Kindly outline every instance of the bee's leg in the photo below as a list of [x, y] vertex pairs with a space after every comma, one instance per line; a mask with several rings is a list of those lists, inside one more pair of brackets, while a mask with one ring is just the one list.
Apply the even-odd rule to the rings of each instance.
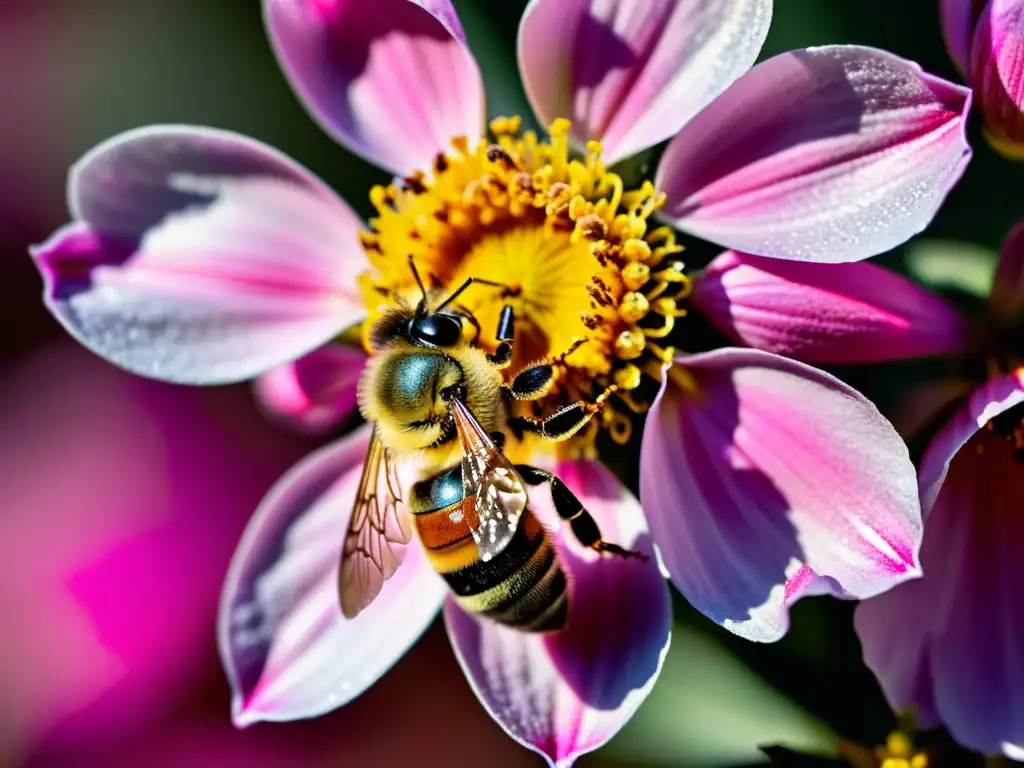
[[494, 353], [487, 356], [490, 363], [500, 369], [507, 367], [512, 359], [515, 332], [514, 327], [514, 313], [511, 305], [504, 305], [500, 317], [496, 337], [498, 345]]
[[529, 432], [553, 441], [565, 440], [578, 432], [603, 408], [608, 396], [617, 390], [616, 385], [611, 385], [592, 403], [577, 401], [561, 408], [543, 419], [534, 419], [527, 417], [513, 417], [508, 420], [509, 426], [518, 434]]
[[551, 360], [528, 366], [517, 373], [508, 389], [512, 396], [518, 400], [536, 400], [545, 396], [550, 390], [554, 382], [555, 372], [555, 366], [561, 363], [588, 339], [577, 339], [567, 350]]
[[626, 558], [635, 557], [645, 562], [649, 559], [647, 555], [638, 551], [628, 550], [618, 545], [604, 541], [601, 536], [600, 530], [595, 520], [569, 488], [555, 475], [547, 471], [528, 465], [516, 465], [516, 469], [527, 484], [536, 486], [545, 483], [549, 483], [556, 511], [560, 519], [569, 522], [574, 535], [581, 544], [599, 552], [605, 552]]

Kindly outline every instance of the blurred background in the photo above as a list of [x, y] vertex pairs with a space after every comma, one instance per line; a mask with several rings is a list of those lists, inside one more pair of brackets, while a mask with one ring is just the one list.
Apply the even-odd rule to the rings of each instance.
[[[387, 178], [333, 143], [306, 115], [288, 88], [266, 42], [256, 0], [4, 0], [0, 14], [0, 87], [6, 95], [0, 126], [0, 606], [0, 766], [391, 766], [413, 759], [420, 766], [450, 765], [451, 746], [435, 736], [457, 722], [461, 753], [486, 764], [538, 766], [542, 760], [512, 743], [477, 705], [452, 656], [439, 623], [384, 679], [354, 703], [316, 721], [234, 730], [229, 721], [229, 696], [213, 644], [216, 601], [227, 564], [251, 510], [280, 473], [316, 444], [265, 423], [246, 388], [180, 389], [128, 376], [93, 357], [67, 338], [42, 307], [40, 281], [25, 250], [67, 220], [64, 195], [66, 168], [90, 147], [116, 133], [153, 122], [194, 123], [232, 129], [276, 146], [319, 174], [364, 214], [368, 185]], [[758, 743], [830, 748], [837, 735], [868, 744], [881, 743], [895, 721], [864, 665], [851, 626], [852, 605], [817, 598], [798, 604], [789, 637], [772, 647], [746, 644], [705, 621], [677, 598], [678, 626], [662, 680], [634, 720], [609, 746], [579, 765], [759, 765]], [[969, 300], [987, 280], [993, 251], [1024, 209], [1024, 171], [992, 154], [971, 124], [976, 157], [927, 236], [879, 260]], [[958, 81], [941, 39], [937, 0], [776, 0], [774, 22], [763, 57], [795, 47], [848, 42], [878, 46], [920, 63], [930, 72]], [[525, 0], [455, 1], [487, 81], [490, 114], [528, 113], [515, 70], [514, 35]], [[893, 384], [914, 375], [909, 369], [889, 366], [851, 380], [890, 409]]]

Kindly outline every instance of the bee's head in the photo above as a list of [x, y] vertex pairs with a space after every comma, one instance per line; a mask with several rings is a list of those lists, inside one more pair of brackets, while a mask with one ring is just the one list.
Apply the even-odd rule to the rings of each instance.
[[423, 449], [454, 440], [456, 434], [451, 409], [451, 399], [463, 394], [463, 370], [456, 361], [440, 352], [423, 349], [404, 344], [389, 348], [371, 358], [360, 384], [360, 407], [365, 418], [376, 422], [384, 443], [393, 449], [404, 450]]
[[417, 311], [402, 307], [387, 312], [371, 327], [368, 338], [371, 350], [379, 351], [401, 340], [423, 348], [452, 348], [462, 343], [466, 331], [462, 318], [456, 315], [439, 312]]

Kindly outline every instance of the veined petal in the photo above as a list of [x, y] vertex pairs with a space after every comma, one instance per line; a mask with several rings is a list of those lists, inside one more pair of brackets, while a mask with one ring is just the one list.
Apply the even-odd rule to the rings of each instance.
[[77, 220], [31, 251], [44, 278], [46, 305], [74, 337], [98, 354], [135, 373], [170, 381], [199, 384], [227, 383], [251, 378], [320, 345], [364, 314], [351, 274], [365, 263], [356, 238], [361, 223], [352, 211], [317, 179], [269, 147], [231, 133], [194, 127], [162, 126], [127, 132], [97, 147], [72, 168], [69, 186], [70, 207]]
[[727, 251], [716, 258], [695, 280], [692, 301], [716, 328], [736, 342], [810, 363], [865, 363], [932, 355], [956, 351], [967, 342], [967, 324], [958, 312], [933, 294], [897, 274], [869, 263], [819, 264], [765, 258]]
[[519, 65], [528, 95], [537, 114], [545, 123], [562, 116], [573, 119], [573, 136], [581, 143], [595, 138], [603, 143], [607, 162], [615, 162], [671, 137], [692, 117], [752, 66], [767, 35], [772, 13], [772, 0], [532, 0], [523, 15], [518, 38]]
[[349, 702], [382, 676], [406, 651], [434, 619], [445, 593], [445, 584], [432, 572], [419, 545], [412, 543], [401, 566], [371, 605], [350, 621], [342, 616], [337, 589], [340, 557], [372, 428], [367, 426], [339, 442], [314, 453], [286, 474], [266, 497], [248, 527], [231, 564], [221, 600], [218, 634], [219, 651], [233, 691], [232, 713], [236, 725], [245, 726], [261, 720], [278, 721], [317, 716]]
[[855, 261], [889, 250], [927, 226], [972, 154], [964, 136], [971, 91], [923, 73], [918, 66], [880, 50], [855, 46], [827, 46], [788, 52], [758, 64], [690, 122], [669, 145], [657, 171], [656, 184], [669, 198], [661, 215], [685, 231], [724, 246], [752, 254], [807, 261], [838, 262]]
[[[556, 534], [559, 556], [570, 577], [569, 625], [561, 634], [544, 636], [517, 631], [466, 613], [450, 598], [443, 609], [453, 647], [474, 691], [488, 712], [514, 740], [546, 757], [550, 765], [568, 768], [578, 756], [602, 746], [629, 720], [655, 683], [669, 645], [671, 616], [668, 589], [655, 563], [598, 554], [577, 544], [565, 523]], [[652, 555], [651, 540], [638, 502], [607, 469], [594, 461], [563, 462], [552, 468], [592, 514], [606, 540]], [[531, 507], [547, 525], [558, 525], [548, 490], [530, 493]]]
[[1011, 328], [1024, 317], [1024, 222], [1020, 222], [1012, 229], [1004, 241], [996, 270], [989, 303], [991, 313], [1007, 328]]
[[984, 117], [987, 137], [996, 149], [1012, 159], [1024, 159], [1024, 57], [1024, 0], [989, 0], [977, 23], [971, 48], [970, 83], [977, 97], [978, 105]]
[[988, 420], [1024, 400], [1024, 389], [1015, 377], [1005, 378], [967, 404], [947, 429], [955, 432], [970, 429], [965, 442], [949, 456], [948, 470], [928, 516], [921, 556], [923, 577], [863, 603], [856, 611], [856, 627], [868, 666], [874, 671], [893, 707], [917, 706], [926, 725], [943, 724], [962, 745], [993, 755], [1024, 742], [1024, 663], [1020, 651], [1024, 628], [1024, 594], [1019, 587], [1024, 579], [1024, 518], [1019, 491], [1024, 485], [1024, 464], [1016, 460], [1004, 437], [980, 427], [979, 406]]
[[331, 430], [356, 409], [357, 385], [367, 357], [361, 349], [339, 343], [329, 343], [292, 362], [278, 367], [258, 379], [255, 386], [258, 399], [271, 416], [284, 421], [307, 433], [318, 434]]
[[325, 130], [352, 151], [390, 171], [405, 175], [417, 169], [428, 169], [437, 153], [448, 148], [453, 136], [479, 137], [483, 128], [484, 102], [482, 79], [450, 0], [264, 0], [264, 14], [273, 48], [295, 91]]
[[675, 584], [696, 608], [735, 633], [752, 640], [773, 641], [786, 634], [789, 606], [803, 595], [826, 593], [841, 597], [868, 598], [919, 574], [916, 556], [922, 531], [913, 464], [901, 439], [870, 401], [827, 373], [781, 357], [754, 350], [725, 349], [676, 361], [694, 388], [686, 395], [672, 383], [663, 388], [646, 421], [641, 452], [641, 500], [665, 565]]
[[971, 57], [971, 42], [977, 22], [988, 0], [940, 0], [940, 9], [943, 34], [949, 54], [962, 74], [967, 78]]

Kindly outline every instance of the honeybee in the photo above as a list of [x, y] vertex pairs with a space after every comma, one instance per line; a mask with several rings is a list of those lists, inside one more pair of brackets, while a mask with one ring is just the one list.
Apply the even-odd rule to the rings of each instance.
[[[428, 294], [411, 259], [409, 263], [422, 295], [415, 308], [400, 301], [369, 330], [372, 354], [359, 384], [359, 408], [374, 426], [340, 563], [339, 590], [342, 613], [351, 619], [369, 604], [399, 567], [415, 529], [431, 566], [444, 578], [459, 604], [466, 610], [526, 632], [556, 632], [564, 628], [569, 614], [569, 585], [550, 535], [529, 506], [526, 486], [549, 483], [556, 512], [585, 547], [622, 556], [645, 556], [604, 541], [593, 518], [564, 483], [548, 471], [528, 465], [513, 465], [503, 453], [506, 428], [517, 434], [528, 431], [552, 440], [565, 439], [583, 427], [602, 406], [611, 389], [591, 403], [581, 401], [562, 407], [545, 419], [507, 418], [509, 399], [534, 400], [548, 393], [554, 378], [554, 360], [526, 366], [506, 385], [501, 372], [512, 361], [515, 332], [512, 306], [506, 304], [499, 318], [495, 351], [489, 354], [475, 344], [481, 329], [472, 316], [453, 308], [456, 298], [474, 283], [496, 286], [488, 281], [470, 278], [435, 308], [430, 310]], [[403, 490], [396, 468], [397, 458], [417, 458], [417, 479]]]

